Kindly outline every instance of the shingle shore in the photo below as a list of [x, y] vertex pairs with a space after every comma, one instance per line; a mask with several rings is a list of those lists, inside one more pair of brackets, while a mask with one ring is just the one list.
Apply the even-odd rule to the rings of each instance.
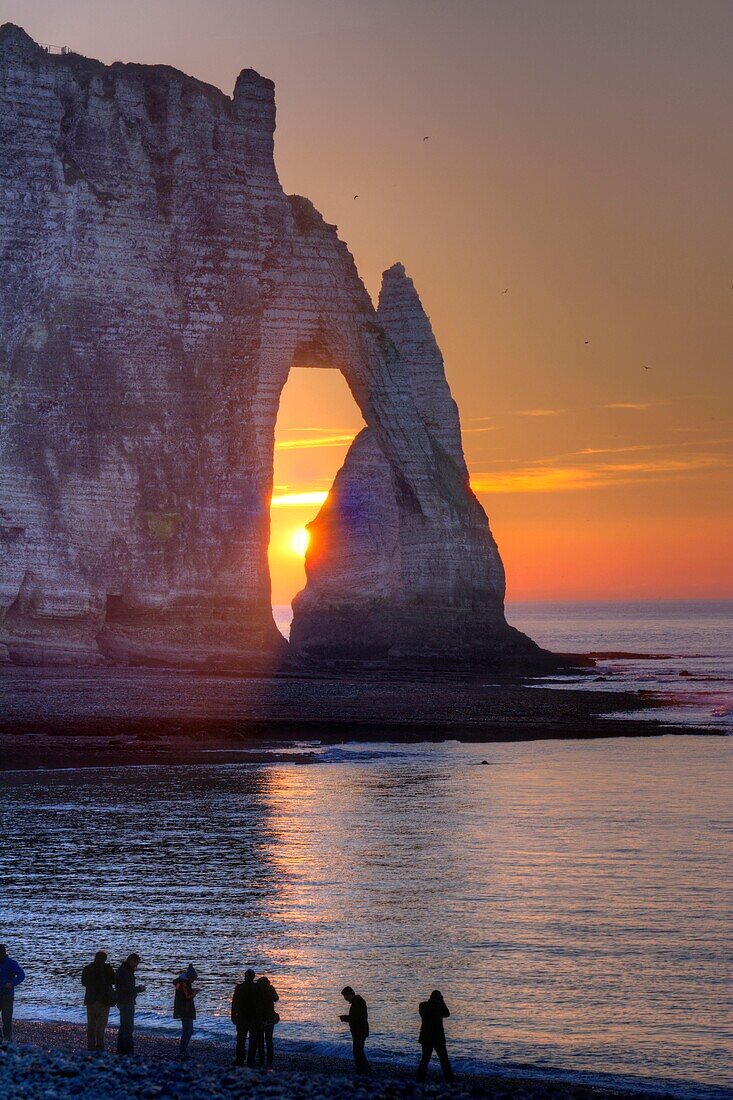
[[[425, 1085], [416, 1084], [409, 1068], [375, 1062], [371, 1079], [353, 1077], [349, 1062], [305, 1053], [279, 1055], [274, 1073], [231, 1066], [232, 1048], [211, 1040], [194, 1041], [195, 1057], [183, 1062], [177, 1056], [177, 1040], [172, 1037], [141, 1033], [136, 1036], [137, 1055], [123, 1059], [109, 1052], [89, 1054], [83, 1049], [85, 1032], [80, 1025], [24, 1022], [17, 1025], [17, 1044], [0, 1051], [0, 1096], [7, 1100], [63, 1100], [82, 1097], [94, 1100], [225, 1100], [248, 1097], [270, 1100], [336, 1100], [345, 1096], [360, 1100], [438, 1100], [443, 1097], [461, 1100], [488, 1097], [499, 1100], [631, 1100], [635, 1093], [547, 1079], [495, 1076], [464, 1076], [451, 1086], [446, 1086], [435, 1071]], [[108, 1045], [114, 1046], [114, 1032], [110, 1029]]]

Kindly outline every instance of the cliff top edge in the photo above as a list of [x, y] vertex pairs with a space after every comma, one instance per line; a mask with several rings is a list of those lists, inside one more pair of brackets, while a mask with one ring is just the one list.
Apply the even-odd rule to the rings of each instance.
[[219, 88], [166, 64], [148, 64], [118, 61], [108, 64], [97, 59], [88, 57], [69, 48], [67, 52], [50, 52], [51, 48], [37, 42], [21, 27], [10, 22], [0, 25], [0, 58], [14, 57], [19, 61], [35, 62], [44, 61], [55, 67], [66, 67], [76, 74], [99, 75], [106, 73], [128, 75], [145, 81], [151, 79], [162, 83], [179, 82], [187, 89], [197, 91], [211, 99], [219, 100], [223, 106], [229, 105], [241, 98], [274, 99], [275, 86], [273, 81], [250, 68], [242, 69], [236, 81], [233, 95], [229, 96]]

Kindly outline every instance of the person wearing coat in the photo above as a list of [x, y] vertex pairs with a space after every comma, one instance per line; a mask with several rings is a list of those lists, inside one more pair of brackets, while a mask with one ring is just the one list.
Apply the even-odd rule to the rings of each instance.
[[120, 1020], [117, 1043], [117, 1054], [134, 1054], [134, 1021], [136, 1000], [138, 994], [145, 992], [145, 986], [136, 984], [135, 973], [140, 962], [140, 956], [136, 953], [131, 953], [116, 971], [115, 982]]
[[425, 1081], [429, 1064], [433, 1051], [437, 1053], [445, 1081], [452, 1082], [454, 1077], [452, 1068], [447, 1054], [443, 1020], [451, 1015], [439, 990], [434, 990], [428, 999], [419, 1004], [419, 1012], [421, 1020], [421, 1026], [418, 1040], [422, 1048], [422, 1054], [417, 1073], [418, 1082]]
[[107, 951], [98, 951], [91, 962], [84, 967], [81, 974], [81, 983], [85, 991], [84, 1000], [87, 1016], [87, 1048], [91, 1051], [101, 1051], [105, 1049], [105, 1032], [108, 1022], [110, 1007], [116, 1003], [115, 986], [115, 971], [107, 961]]
[[192, 984], [197, 978], [197, 973], [193, 965], [189, 964], [186, 970], [179, 974], [174, 983], [174, 997], [173, 1018], [181, 1021], [180, 1055], [187, 1058], [188, 1046], [193, 1033], [194, 1023], [196, 1016], [195, 1000], [198, 990], [194, 989]]
[[349, 1024], [352, 1040], [353, 1054], [356, 1074], [367, 1075], [371, 1074], [371, 1068], [365, 1053], [365, 1042], [369, 1035], [368, 1009], [364, 998], [357, 994], [352, 987], [346, 986], [342, 991], [342, 995], [349, 1005], [349, 1013], [340, 1016], [341, 1021]]
[[231, 1008], [231, 1018], [237, 1032], [235, 1064], [239, 1066], [246, 1064], [250, 1068], [254, 1066], [259, 1043], [262, 1020], [262, 1005], [258, 987], [255, 982], [255, 971], [249, 968], [245, 973], [244, 980], [235, 987]]
[[0, 1017], [2, 1024], [2, 1042], [7, 1043], [12, 1042], [12, 1026], [15, 989], [25, 980], [25, 973], [17, 961], [8, 955], [4, 944], [0, 944]]
[[272, 1069], [274, 1057], [274, 1028], [281, 1018], [275, 1009], [275, 1005], [279, 1000], [279, 996], [275, 988], [267, 977], [263, 975], [256, 980], [261, 1004], [261, 1025], [258, 1049], [258, 1062], [260, 1066], [266, 1065], [268, 1069]]

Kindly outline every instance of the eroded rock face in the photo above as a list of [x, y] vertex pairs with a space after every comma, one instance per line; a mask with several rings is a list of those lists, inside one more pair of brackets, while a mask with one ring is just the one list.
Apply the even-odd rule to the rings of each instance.
[[311, 539], [306, 559], [307, 585], [295, 600], [291, 642], [299, 653], [328, 660], [369, 659], [408, 663], [455, 664], [480, 663], [530, 652], [530, 641], [506, 624], [503, 607], [505, 587], [504, 569], [484, 511], [470, 488], [462, 446], [458, 411], [446, 380], [443, 360], [428, 319], [413, 284], [399, 263], [384, 273], [377, 318], [398, 352], [400, 364], [431, 443], [433, 462], [420, 499], [405, 492], [399, 471], [386, 460], [372, 427], [367, 427], [355, 438], [324, 507], [310, 527]]
[[[316, 527], [334, 543], [310, 561], [310, 582], [299, 602], [294, 635], [301, 653], [347, 650], [349, 658], [404, 648], [432, 655], [443, 643], [435, 609], [448, 610], [459, 650], [505, 646], [502, 569], [482, 510], [468, 489], [457, 418], [429, 326], [402, 271], [392, 270], [376, 313], [345, 246], [307, 200], [283, 194], [273, 162], [274, 85], [251, 70], [241, 72], [232, 98], [171, 68], [101, 63], [76, 55], [50, 56], [20, 29], [6, 24], [0, 34], [0, 653], [15, 662], [92, 662], [103, 659], [185, 665], [235, 664], [239, 667], [272, 667], [287, 649], [272, 620], [267, 555], [275, 421], [281, 389], [293, 363], [341, 369], [369, 427], [356, 442]], [[371, 555], [353, 526], [337, 531], [335, 510], [347, 507], [352, 489], [362, 493], [358, 524], [382, 524], [385, 539]], [[390, 629], [376, 628], [385, 599], [390, 602]], [[356, 579], [359, 599], [343, 590]]]

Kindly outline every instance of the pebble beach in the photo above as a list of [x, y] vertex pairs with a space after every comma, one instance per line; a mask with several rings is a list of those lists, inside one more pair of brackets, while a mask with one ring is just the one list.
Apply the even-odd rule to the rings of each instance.
[[371, 1078], [355, 1077], [347, 1060], [291, 1052], [278, 1056], [274, 1072], [232, 1066], [232, 1048], [222, 1043], [202, 1039], [192, 1045], [192, 1056], [182, 1062], [174, 1036], [137, 1032], [135, 1056], [118, 1057], [114, 1054], [115, 1030], [110, 1027], [106, 1052], [88, 1053], [85, 1049], [85, 1031], [82, 1025], [18, 1021], [14, 1031], [15, 1043], [0, 1050], [0, 1095], [7, 1100], [62, 1100], [78, 1096], [94, 1100], [225, 1100], [248, 1097], [276, 1100], [335, 1100], [352, 1097], [356, 1100], [394, 1100], [450, 1097], [454, 1100], [482, 1097], [507, 1100], [631, 1100], [635, 1097], [699, 1097], [705, 1100], [723, 1100], [726, 1090], [671, 1083], [663, 1088], [653, 1081], [630, 1088], [613, 1088], [569, 1080], [566, 1075], [513, 1067], [502, 1073], [459, 1077], [451, 1086], [443, 1083], [436, 1065], [425, 1084], [417, 1084], [409, 1067], [374, 1062]]

